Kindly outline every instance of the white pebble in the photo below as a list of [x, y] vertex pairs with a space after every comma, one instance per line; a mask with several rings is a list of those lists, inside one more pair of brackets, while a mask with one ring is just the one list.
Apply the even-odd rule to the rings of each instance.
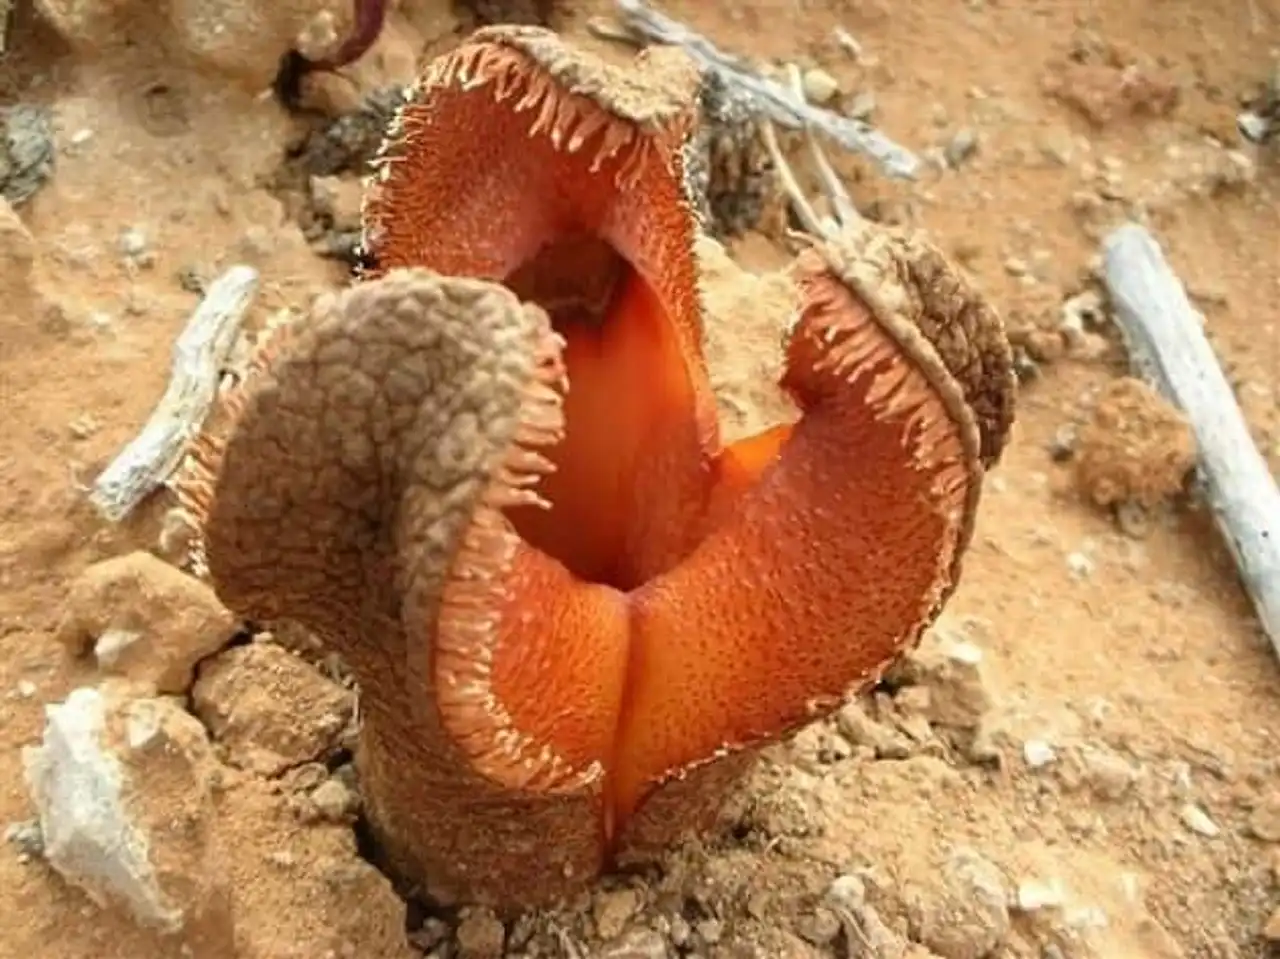
[[1088, 905], [1065, 911], [1063, 917], [1063, 924], [1072, 929], [1082, 931], [1107, 929], [1110, 924], [1106, 912], [1101, 908], [1095, 905]]
[[1180, 808], [1179, 815], [1185, 827], [1192, 832], [1208, 838], [1214, 838], [1220, 835], [1220, 828], [1208, 815], [1205, 811], [1195, 804], [1189, 803]]
[[1056, 881], [1029, 880], [1019, 883], [1016, 892], [1016, 907], [1023, 912], [1031, 912], [1048, 908], [1055, 908], [1061, 906], [1064, 900], [1064, 894], [1060, 884]]
[[1068, 569], [1073, 578], [1084, 579], [1091, 577], [1096, 567], [1092, 559], [1082, 552], [1076, 551], [1068, 554], [1066, 560]]
[[946, 657], [954, 663], [967, 666], [976, 666], [980, 664], [983, 658], [983, 653], [980, 647], [973, 643], [963, 640], [952, 640], [946, 644], [944, 650]]
[[109, 629], [97, 639], [94, 645], [94, 652], [95, 658], [100, 668], [109, 669], [115, 667], [123, 653], [136, 642], [141, 639], [141, 635], [133, 631], [118, 629]]
[[148, 244], [146, 234], [136, 228], [128, 228], [121, 233], [119, 239], [119, 247], [122, 254], [128, 257], [139, 257], [146, 252]]
[[839, 92], [839, 85], [837, 80], [828, 72], [819, 68], [812, 68], [804, 72], [802, 79], [803, 89], [805, 97], [809, 102], [820, 105], [826, 104], [834, 98]]
[[1040, 769], [1056, 761], [1057, 755], [1053, 747], [1047, 741], [1036, 739], [1025, 741], [1023, 748], [1024, 761], [1030, 769]]

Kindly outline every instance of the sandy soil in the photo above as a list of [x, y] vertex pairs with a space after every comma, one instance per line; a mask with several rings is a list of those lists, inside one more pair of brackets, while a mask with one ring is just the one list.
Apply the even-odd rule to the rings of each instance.
[[[921, 226], [966, 265], [1006, 318], [1024, 357], [1016, 440], [991, 480], [962, 586], [926, 645], [884, 687], [773, 752], [738, 800], [728, 829], [649, 874], [612, 877], [588, 900], [504, 926], [484, 910], [442, 915], [405, 905], [360, 854], [353, 827], [360, 799], [348, 765], [353, 697], [330, 662], [294, 637], [242, 637], [201, 586], [134, 550], [154, 550], [168, 500], [160, 495], [120, 528], [104, 523], [86, 503], [85, 486], [144, 422], [166, 381], [171, 345], [207, 281], [233, 262], [254, 264], [264, 277], [250, 326], [344, 281], [344, 266], [316, 253], [354, 228], [357, 174], [305, 143], [308, 132], [455, 41], [467, 20], [424, 0], [405, 0], [373, 54], [311, 94], [322, 115], [291, 117], [266, 93], [279, 56], [330, 5], [341, 29], [347, 4], [301, 0], [273, 5], [168, 3], [130, 21], [127, 3], [19, 2], [0, 70], [0, 103], [48, 111], [56, 155], [51, 175], [16, 211], [0, 205], [0, 407], [0, 829], [1, 958], [151, 957], [600, 956], [615, 957], [1260, 957], [1280, 942], [1280, 671], [1204, 511], [1158, 479], [1185, 457], [1185, 433], [1139, 390], [1117, 383], [1125, 362], [1093, 278], [1101, 233], [1129, 214], [1148, 219], [1192, 293], [1272, 469], [1280, 465], [1279, 303], [1280, 165], [1240, 145], [1233, 116], [1273, 66], [1280, 26], [1276, 0], [952, 2], [948, 0], [767, 0], [725, 5], [672, 0], [664, 8], [740, 54], [826, 70], [841, 102], [931, 159], [931, 170], [914, 186], [887, 182], [857, 158], [837, 159], [860, 205], [879, 219]], [[40, 740], [45, 706], [103, 678], [85, 645], [111, 630], [136, 632], [142, 645], [105, 667], [153, 690], [149, 742], [131, 766], [165, 888], [199, 915], [180, 936], [139, 929], [118, 904], [100, 908], [43, 862], [19, 750]], [[742, 428], [772, 417], [756, 346], [770, 335], [768, 281], [715, 291], [717, 373], [728, 415]], [[775, 222], [726, 243], [739, 265], [766, 272], [791, 256]], [[608, 10], [604, 0], [569, 0], [558, 25], [587, 44], [585, 19]], [[857, 57], [835, 39], [839, 27], [858, 39]], [[0, 154], [8, 193], [15, 159]]]

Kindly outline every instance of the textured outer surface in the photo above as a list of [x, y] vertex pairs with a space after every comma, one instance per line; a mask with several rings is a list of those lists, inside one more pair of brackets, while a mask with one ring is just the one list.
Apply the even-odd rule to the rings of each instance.
[[[439, 726], [436, 714], [407, 662], [433, 639], [429, 633], [405, 634], [404, 622], [432, 623], [454, 557], [495, 461], [511, 441], [521, 393], [533, 373], [530, 356], [542, 315], [524, 310], [507, 291], [478, 281], [442, 280], [416, 272], [379, 285], [361, 285], [324, 303], [298, 328], [281, 330], [269, 350], [279, 356], [254, 379], [224, 452], [213, 504], [205, 525], [210, 573], [224, 602], [250, 619], [295, 619], [331, 644], [345, 656], [363, 685], [360, 771], [369, 784], [369, 812], [387, 850], [414, 857], [389, 863], [399, 875], [440, 877], [432, 895], [496, 901], [550, 893], [595, 873], [600, 861], [599, 835], [580, 826], [598, 818], [596, 796], [526, 797], [500, 790], [474, 774]], [[485, 814], [457, 819], [459, 804], [485, 809]]]

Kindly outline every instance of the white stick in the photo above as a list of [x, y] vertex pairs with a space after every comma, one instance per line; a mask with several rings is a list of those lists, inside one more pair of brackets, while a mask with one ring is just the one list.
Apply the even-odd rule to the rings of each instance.
[[787, 87], [755, 74], [742, 62], [722, 52], [707, 39], [680, 23], [652, 9], [642, 0], [615, 0], [626, 28], [652, 42], [680, 47], [704, 69], [716, 72], [728, 85], [745, 91], [771, 120], [790, 129], [800, 130], [810, 127], [834, 139], [845, 148], [862, 153], [876, 160], [887, 173], [897, 178], [914, 179], [920, 166], [918, 157], [866, 123], [825, 110], [796, 98]]
[[7, 49], [7, 35], [10, 19], [13, 12], [14, 0], [0, 0], [0, 54], [4, 54]]
[[1187, 416], [1200, 449], [1198, 468], [1208, 502], [1267, 635], [1280, 656], [1280, 493], [1267, 465], [1253, 443], [1248, 428], [1202, 328], [1202, 322], [1154, 238], [1142, 226], [1132, 223], [1117, 228], [1104, 242], [1104, 278], [1136, 372], [1145, 377]]
[[141, 432], [133, 439], [96, 480], [88, 498], [109, 521], [118, 522], [125, 518], [138, 504], [169, 478], [184, 454], [186, 443], [201, 427], [215, 401], [221, 379], [244, 318], [258, 288], [259, 274], [255, 269], [240, 264], [229, 269], [213, 282], [173, 346], [170, 380], [164, 394]]

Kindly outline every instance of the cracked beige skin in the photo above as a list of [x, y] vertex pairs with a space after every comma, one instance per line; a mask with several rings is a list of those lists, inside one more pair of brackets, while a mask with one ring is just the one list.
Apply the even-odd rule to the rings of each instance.
[[270, 338], [231, 408], [228, 427], [200, 438], [180, 493], [202, 532], [203, 557], [221, 601], [252, 621], [297, 620], [345, 656], [363, 690], [359, 764], [370, 821], [393, 874], [436, 898], [517, 908], [578, 890], [611, 864], [643, 856], [707, 825], [755, 752], [836, 707], [914, 645], [956, 587], [985, 469], [999, 459], [1012, 419], [1013, 380], [1008, 345], [996, 314], [929, 245], [864, 225], [803, 253], [790, 271], [801, 305], [789, 331], [782, 384], [803, 411], [798, 423], [723, 445], [702, 350], [691, 213], [681, 194], [680, 145], [691, 129], [693, 86], [669, 50], [625, 72], [583, 57], [543, 30], [483, 30], [429, 70], [397, 127], [367, 212], [375, 274]]

